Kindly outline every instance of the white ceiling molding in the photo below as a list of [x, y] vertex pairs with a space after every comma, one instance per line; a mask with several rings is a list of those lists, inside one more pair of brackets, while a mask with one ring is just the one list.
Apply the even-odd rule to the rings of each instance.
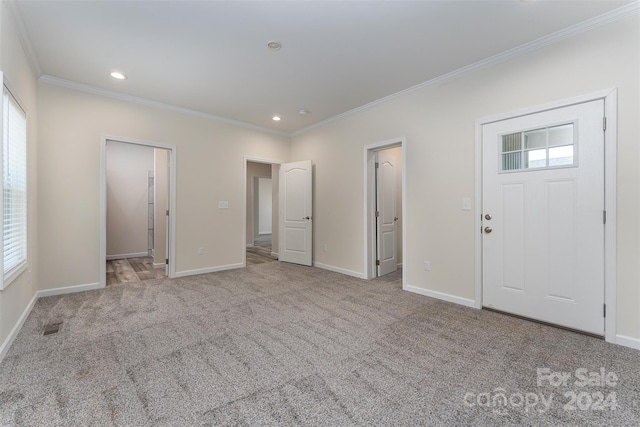
[[11, 18], [16, 28], [18, 38], [23, 48], [36, 79], [43, 75], [37, 58], [20, 13], [17, 7], [17, 1], [2, 1], [2, 4], [6, 5], [7, 9], [10, 13]]
[[143, 98], [127, 95], [120, 93], [62, 79], [47, 75], [43, 75], [39, 78], [38, 82], [67, 88], [83, 92], [111, 98], [123, 101], [174, 112], [207, 120], [225, 123], [235, 126], [275, 135], [289, 137], [289, 133], [259, 126], [235, 120], [196, 111]]
[[300, 135], [308, 131], [353, 115], [391, 101], [402, 96], [433, 86], [454, 80], [477, 70], [489, 67], [508, 60], [556, 43], [579, 34], [604, 26], [611, 23], [640, 13], [640, 0], [609, 12], [524, 44], [488, 58], [484, 59], [398, 92], [329, 118], [299, 130], [291, 133], [292, 137]]

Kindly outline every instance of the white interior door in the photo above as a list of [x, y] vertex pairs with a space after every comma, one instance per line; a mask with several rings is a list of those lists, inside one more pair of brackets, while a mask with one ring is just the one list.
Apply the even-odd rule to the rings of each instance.
[[378, 277], [397, 271], [397, 235], [396, 224], [398, 218], [396, 212], [396, 178], [397, 174], [395, 162], [395, 158], [384, 151], [380, 151], [376, 153], [376, 216], [377, 238], [377, 267]]
[[280, 165], [279, 182], [279, 226], [280, 230], [279, 245], [279, 260], [308, 266], [312, 266], [312, 166], [311, 161], [301, 161]]
[[604, 133], [603, 129], [604, 101], [599, 100], [483, 125], [483, 306], [600, 335], [604, 335]]

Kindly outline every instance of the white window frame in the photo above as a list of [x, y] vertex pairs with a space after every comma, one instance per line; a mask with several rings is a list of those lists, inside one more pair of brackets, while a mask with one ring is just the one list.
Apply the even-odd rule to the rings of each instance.
[[[12, 100], [24, 114], [25, 120], [27, 124], [25, 131], [25, 188], [25, 217], [24, 256], [9, 272], [4, 272], [4, 249], [3, 250], [3, 255], [0, 259], [0, 265], [2, 273], [0, 276], [0, 290], [6, 289], [9, 285], [27, 269], [29, 265], [28, 256], [28, 196], [29, 192], [28, 185], [28, 115], [21, 102], [4, 79], [3, 75], [0, 71], [0, 80], [3, 90], [3, 101], [0, 105], [0, 110], [3, 119], [0, 125], [2, 131], [3, 145], [3, 149], [0, 153], [0, 169], [2, 169], [2, 174], [0, 174], [0, 180], [4, 180], [4, 140], [5, 136], [4, 121], [4, 94], [7, 93]], [[4, 227], [0, 227], [0, 245], [4, 248]], [[0, 211], [4, 212], [4, 190], [3, 197], [0, 197]], [[1, 186], [4, 188], [4, 181]]]

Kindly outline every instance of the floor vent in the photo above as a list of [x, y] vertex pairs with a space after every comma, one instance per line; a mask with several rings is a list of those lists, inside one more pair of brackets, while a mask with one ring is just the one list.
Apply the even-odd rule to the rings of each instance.
[[42, 335], [45, 336], [58, 333], [59, 332], [62, 325], [62, 321], [58, 323], [54, 323], [50, 324], [44, 326]]

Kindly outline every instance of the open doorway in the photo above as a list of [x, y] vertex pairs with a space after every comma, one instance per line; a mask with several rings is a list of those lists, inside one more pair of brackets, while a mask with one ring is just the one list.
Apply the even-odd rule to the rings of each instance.
[[279, 164], [246, 159], [246, 207], [245, 244], [246, 248], [245, 257], [245, 265], [251, 265], [274, 261], [278, 260], [278, 186]]
[[103, 141], [101, 187], [101, 246], [103, 265], [101, 265], [101, 279], [104, 286], [131, 284], [168, 276], [172, 270], [170, 262], [170, 240], [172, 225], [169, 220], [172, 209], [171, 183], [174, 178], [171, 169], [172, 149], [148, 144], [118, 140], [106, 139]]
[[400, 139], [365, 146], [365, 270], [367, 279], [382, 277], [387, 280], [398, 281], [403, 281], [405, 235], [404, 231], [405, 205], [405, 172], [404, 139]]

